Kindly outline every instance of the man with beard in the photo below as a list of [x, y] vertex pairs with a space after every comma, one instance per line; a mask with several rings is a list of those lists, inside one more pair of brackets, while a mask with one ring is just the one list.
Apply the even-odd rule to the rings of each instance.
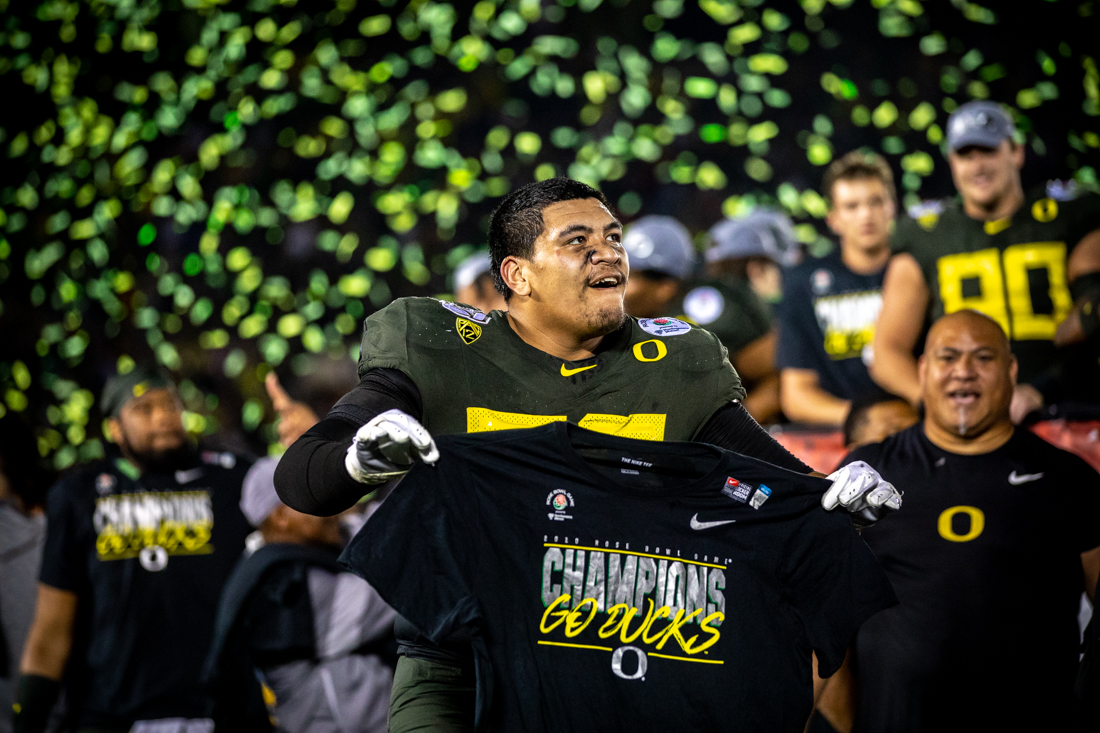
[[[506, 197], [491, 219], [489, 241], [494, 282], [508, 304], [508, 311], [488, 313], [426, 298], [401, 298], [367, 319], [359, 367], [360, 383], [319, 423], [293, 444], [279, 464], [275, 479], [280, 498], [293, 509], [312, 514], [333, 514], [348, 508], [372, 487], [402, 477], [418, 459], [433, 464], [439, 456], [431, 435], [533, 427], [565, 419], [586, 428], [624, 437], [651, 440], [698, 440], [746, 454], [801, 473], [810, 471], [761, 429], [740, 404], [744, 390], [717, 337], [674, 318], [632, 319], [624, 315], [623, 300], [629, 267], [621, 241], [622, 228], [601, 193], [582, 183], [560, 178], [527, 185]], [[390, 713], [390, 730], [470, 730], [474, 722], [476, 688], [469, 639], [452, 637], [438, 645], [399, 616], [395, 629], [400, 645]], [[833, 484], [822, 503], [876, 516], [882, 507], [897, 509], [901, 498], [870, 469]]]
[[847, 460], [864, 460], [905, 491], [905, 508], [862, 532], [894, 586], [900, 604], [868, 620], [857, 635], [853, 664], [861, 691], [855, 730], [890, 733], [992, 730], [1071, 730], [1079, 643], [1077, 616], [1082, 589], [1092, 594], [1100, 567], [1100, 482], [1094, 469], [1078, 458], [1013, 425], [1009, 409], [1019, 370], [1006, 336], [996, 321], [975, 311], [961, 311], [941, 318], [929, 332], [918, 373], [926, 413], [923, 421], [878, 443], [856, 449]]
[[64, 679], [71, 728], [78, 731], [210, 733], [208, 700], [198, 681], [210, 642], [221, 588], [239, 558], [251, 528], [239, 509], [241, 486], [250, 462], [229, 453], [197, 452], [189, 442], [182, 423], [182, 408], [169, 376], [154, 367], [139, 367], [108, 381], [100, 404], [121, 456], [82, 468], [57, 483], [47, 498], [47, 534], [33, 625], [25, 648], [15, 710], [15, 732], [42, 732]]

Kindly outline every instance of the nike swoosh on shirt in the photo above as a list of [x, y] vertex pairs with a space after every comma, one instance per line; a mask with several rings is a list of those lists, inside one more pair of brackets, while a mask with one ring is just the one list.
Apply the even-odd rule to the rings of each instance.
[[727, 524], [736, 522], [736, 519], [713, 521], [699, 521], [697, 513], [690, 519], [690, 525], [693, 530], [703, 530]]
[[1015, 470], [1009, 474], [1008, 482], [1013, 485], [1018, 485], [1039, 479], [1043, 477], [1045, 473], [1026, 474], [1018, 475]]
[[583, 371], [594, 368], [598, 365], [594, 364], [588, 366], [572, 369], [567, 369], [564, 363], [563, 365], [562, 363], [560, 372], [562, 377], [568, 377]]

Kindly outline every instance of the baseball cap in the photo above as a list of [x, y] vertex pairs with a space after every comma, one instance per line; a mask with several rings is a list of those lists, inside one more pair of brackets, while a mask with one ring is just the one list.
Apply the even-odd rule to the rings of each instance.
[[770, 210], [757, 210], [742, 218], [724, 220], [713, 226], [708, 233], [713, 245], [705, 253], [705, 262], [710, 263], [755, 256], [765, 256], [782, 265], [791, 265], [796, 263], [800, 255], [792, 222], [784, 214]]
[[142, 364], [123, 374], [118, 374], [108, 380], [101, 395], [100, 406], [103, 414], [109, 417], [116, 417], [123, 406], [131, 400], [153, 389], [174, 388], [174, 383], [168, 374], [158, 366], [150, 364]]
[[269, 456], [261, 458], [254, 463], [245, 477], [241, 490], [240, 507], [243, 514], [252, 526], [259, 527], [268, 516], [282, 503], [278, 496], [274, 486], [274, 474], [279, 458]]
[[640, 218], [627, 229], [622, 244], [629, 256], [630, 270], [635, 271], [657, 271], [682, 279], [689, 277], [695, 269], [695, 254], [690, 234], [686, 227], [673, 217], [652, 215]]
[[486, 252], [479, 252], [464, 259], [457, 267], [454, 274], [454, 290], [458, 291], [473, 284], [481, 275], [488, 273], [491, 267], [490, 255]]
[[947, 148], [953, 152], [970, 145], [992, 148], [997, 148], [1004, 139], [1013, 139], [1016, 129], [1014, 124], [1001, 105], [987, 101], [972, 101], [959, 106], [950, 116], [947, 123]]

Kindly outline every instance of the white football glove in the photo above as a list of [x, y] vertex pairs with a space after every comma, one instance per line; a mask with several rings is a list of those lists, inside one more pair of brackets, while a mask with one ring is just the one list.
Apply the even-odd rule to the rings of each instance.
[[359, 428], [345, 458], [345, 465], [349, 475], [358, 482], [370, 485], [384, 483], [407, 473], [417, 459], [433, 465], [439, 458], [439, 452], [430, 434], [416, 419], [400, 410], [392, 409], [378, 415]]
[[891, 484], [883, 479], [870, 465], [862, 461], [855, 461], [839, 469], [827, 477], [833, 483], [823, 496], [821, 503], [824, 509], [832, 510], [839, 506], [844, 507], [852, 516], [853, 521], [860, 527], [871, 526], [889, 511], [896, 511], [902, 507], [902, 494]]

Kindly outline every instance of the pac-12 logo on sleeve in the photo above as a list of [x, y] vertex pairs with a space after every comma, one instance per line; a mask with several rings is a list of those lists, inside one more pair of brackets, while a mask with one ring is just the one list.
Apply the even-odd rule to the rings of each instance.
[[679, 335], [687, 332], [691, 330], [691, 325], [679, 319], [668, 317], [659, 317], [661, 318], [643, 319], [638, 320], [638, 324], [642, 329], [648, 333], [659, 336], [670, 336]]
[[548, 519], [556, 521], [563, 521], [574, 517], [566, 513], [568, 509], [574, 506], [574, 500], [570, 492], [563, 489], [555, 489], [548, 494], [546, 501], [546, 505], [552, 508], [552, 512], [548, 513]]

